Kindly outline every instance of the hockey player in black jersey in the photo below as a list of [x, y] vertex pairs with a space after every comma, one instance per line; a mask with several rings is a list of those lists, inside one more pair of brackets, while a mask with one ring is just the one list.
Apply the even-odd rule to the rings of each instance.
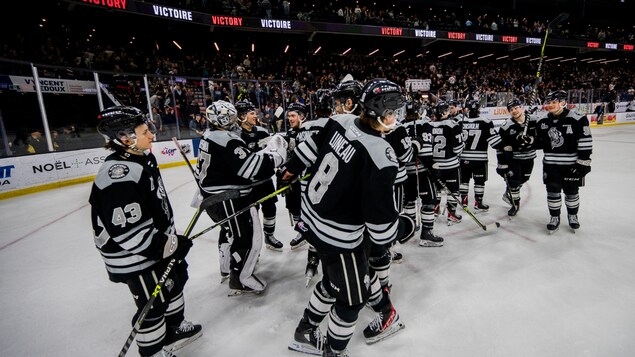
[[[256, 108], [250, 101], [243, 100], [235, 103], [235, 106], [241, 129], [240, 135], [243, 140], [251, 151], [254, 152], [261, 150], [266, 144], [262, 143], [268, 141], [269, 135], [268, 131], [262, 127], [258, 125], [258, 120], [256, 112]], [[264, 242], [267, 248], [277, 251], [282, 251], [283, 243], [276, 239], [274, 235], [276, 224], [276, 209], [277, 195], [261, 203], [263, 218], [263, 224]], [[256, 201], [272, 193], [276, 190], [272, 179], [267, 180], [256, 183], [251, 191], [252, 201]]]
[[520, 191], [523, 184], [528, 181], [533, 170], [536, 153], [534, 146], [536, 132], [535, 121], [531, 121], [523, 106], [523, 104], [518, 98], [514, 98], [507, 104], [507, 108], [511, 115], [499, 129], [499, 134], [503, 142], [503, 147], [497, 150], [497, 173], [503, 177], [506, 181], [507, 188], [503, 196], [503, 200], [512, 206], [508, 212], [508, 216], [515, 216], [520, 208]]
[[551, 217], [547, 227], [548, 231], [552, 233], [558, 229], [560, 222], [561, 205], [562, 203], [561, 192], [564, 192], [565, 205], [567, 210], [569, 226], [574, 230], [578, 229], [580, 225], [577, 214], [579, 207], [579, 187], [583, 186], [585, 177], [591, 170], [592, 137], [587, 117], [569, 110], [567, 106], [567, 93], [561, 90], [548, 93], [545, 101], [547, 105], [548, 112], [547, 116], [540, 119], [537, 124], [537, 141], [538, 147], [543, 149], [543, 180], [546, 186], [548, 206]]
[[[404, 213], [415, 220], [419, 208], [421, 228], [419, 245], [423, 247], [442, 247], [445, 239], [432, 233], [434, 225], [434, 210], [437, 203], [437, 192], [431, 170], [433, 165], [431, 136], [432, 128], [430, 118], [426, 116], [427, 110], [416, 100], [412, 99], [406, 107], [406, 121], [404, 126], [416, 147], [415, 153], [415, 160], [407, 164], [406, 168], [408, 177], [404, 188]], [[416, 205], [417, 196], [421, 202], [420, 208]]]
[[[447, 219], [448, 225], [456, 224], [461, 222], [462, 216], [456, 213], [457, 203], [455, 197], [459, 197], [460, 170], [459, 155], [463, 151], [464, 147], [462, 136], [462, 131], [460, 125], [449, 117], [449, 108], [446, 102], [441, 101], [436, 104], [434, 116], [435, 120], [430, 123], [431, 127], [430, 133], [431, 137], [433, 166], [434, 172], [445, 185], [451, 193], [447, 195]], [[437, 197], [437, 206], [440, 201], [440, 197]]]
[[[254, 181], [270, 178], [274, 174], [274, 169], [282, 164], [286, 159], [287, 143], [279, 136], [274, 135], [265, 148], [257, 152], [251, 151], [239, 135], [235, 107], [227, 101], [216, 101], [207, 108], [206, 114], [212, 128], [206, 132], [200, 143], [197, 167], [199, 183], [203, 197], [229, 190], [238, 190], [241, 197], [214, 205], [207, 209], [208, 215], [217, 222], [230, 216], [254, 202], [251, 193]], [[259, 217], [256, 209], [252, 208], [223, 224], [219, 236], [219, 250], [222, 276], [229, 276], [230, 296], [245, 293], [260, 293], [266, 288], [266, 282], [255, 275], [254, 271], [262, 246], [262, 237]]]
[[362, 89], [362, 85], [359, 81], [355, 80], [348, 74], [337, 86], [332, 93], [332, 97], [334, 102], [334, 106], [333, 110], [334, 114], [350, 114], [359, 115], [361, 111], [361, 106], [358, 99], [361, 97]]
[[184, 301], [183, 288], [188, 279], [186, 256], [192, 244], [190, 240], [176, 233], [173, 213], [155, 156], [150, 151], [154, 137], [141, 110], [127, 106], [115, 106], [103, 110], [98, 117], [98, 130], [107, 140], [106, 148], [114, 151], [106, 159], [96, 175], [89, 199], [95, 245], [101, 254], [111, 281], [127, 284], [137, 307], [133, 322], [137, 320], [157, 284], [157, 278], [165, 272], [169, 262], [173, 258], [180, 262], [173, 267], [164, 285], [137, 332], [136, 338], [140, 356], [167, 357], [172, 355], [172, 351], [201, 336], [201, 326], [184, 320]]
[[[398, 164], [394, 151], [380, 134], [393, 130], [396, 123], [392, 112], [404, 104], [399, 86], [386, 80], [371, 80], [364, 88], [361, 100], [364, 106], [362, 116], [341, 115], [336, 119], [325, 119], [323, 129], [297, 146], [284, 177], [288, 179], [309, 167], [312, 174], [303, 184], [302, 199], [302, 228], [309, 242], [316, 247], [323, 265], [323, 278], [316, 285], [304, 314], [295, 331], [294, 340], [288, 347], [293, 350], [325, 356], [346, 356], [346, 348], [355, 328], [359, 312], [367, 301], [369, 293], [368, 256], [371, 243], [387, 245], [402, 236], [407, 222], [401, 221], [395, 208], [393, 190]], [[375, 323], [363, 331], [367, 339], [399, 327], [401, 323], [389, 300]], [[317, 326], [329, 315], [328, 333], [325, 340]]]
[[475, 198], [474, 207], [475, 211], [487, 211], [490, 207], [483, 202], [483, 198], [485, 189], [485, 184], [488, 178], [488, 146], [497, 149], [502, 148], [502, 141], [491, 120], [480, 117], [480, 103], [476, 100], [472, 100], [467, 103], [468, 112], [467, 117], [462, 119], [462, 127], [463, 141], [465, 146], [460, 155], [460, 170], [461, 176], [459, 189], [463, 206], [467, 208], [469, 201], [469, 185], [471, 180], [474, 179], [474, 194]]

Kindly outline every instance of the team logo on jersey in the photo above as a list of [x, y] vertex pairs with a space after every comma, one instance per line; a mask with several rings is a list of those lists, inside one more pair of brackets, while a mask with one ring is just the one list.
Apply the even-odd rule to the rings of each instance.
[[516, 130], [514, 129], [510, 129], [510, 135], [512, 135], [516, 134]]
[[370, 288], [370, 278], [368, 274], [365, 274], [364, 277], [363, 282], [364, 280], [364, 284], [367, 290]]
[[388, 160], [395, 163], [398, 163], [396, 154], [392, 147], [388, 147], [385, 153]]
[[558, 129], [554, 127], [549, 129], [548, 134], [551, 140], [551, 145], [552, 149], [558, 147], [562, 146], [564, 142], [564, 139], [561, 132], [557, 130]]
[[111, 166], [108, 172], [109, 177], [113, 179], [120, 179], [124, 177], [129, 173], [130, 169], [126, 165], [122, 164], [116, 164], [112, 166]]
[[585, 136], [589, 136], [591, 135], [590, 128], [589, 126], [584, 126], [583, 129], [583, 133]]
[[239, 159], [244, 160], [247, 156], [247, 152], [242, 147], [238, 147], [234, 149], [234, 154], [236, 154], [237, 155]]

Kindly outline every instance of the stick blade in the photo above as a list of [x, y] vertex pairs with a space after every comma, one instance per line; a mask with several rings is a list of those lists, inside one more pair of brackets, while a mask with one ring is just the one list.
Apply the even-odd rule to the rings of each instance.
[[548, 29], [553, 29], [553, 27], [565, 21], [569, 18], [569, 13], [564, 12], [559, 15], [553, 20], [548, 24]]
[[215, 194], [206, 198], [201, 202], [200, 209], [204, 210], [215, 204], [232, 199], [237, 199], [240, 195], [239, 190], [228, 190], [217, 194]]

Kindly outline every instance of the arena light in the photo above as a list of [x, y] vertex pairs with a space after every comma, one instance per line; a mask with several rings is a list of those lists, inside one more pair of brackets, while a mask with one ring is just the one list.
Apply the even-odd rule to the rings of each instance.
[[594, 63], [604, 61], [607, 59], [605, 58], [601, 58], [603, 59], [599, 59], [586, 62], [588, 63]]
[[606, 63], [616, 62], [620, 60], [621, 59], [614, 59], [612, 60], [608, 60], [601, 63], [604, 64], [608, 64]]
[[555, 60], [561, 59], [564, 57], [562, 56], [558, 57], [551, 58], [545, 61], [546, 62], [554, 61]]
[[349, 48], [346, 50], [341, 54], [342, 56], [347, 54], [352, 48]]
[[251, 46], [251, 51], [254, 52], [255, 52], [255, 45], [253, 42]]
[[458, 57], [458, 59], [461, 59], [472, 55], [475, 53], [469, 53]]
[[481, 59], [490, 57], [494, 55], [494, 53], [489, 53], [491, 54], [485, 55], [478, 57], [478, 59]]
[[172, 41], [175, 46], [180, 50], [182, 50], [182, 47], [174, 40]]
[[588, 61], [593, 59], [591, 58], [585, 58], [587, 59], [582, 59], [579, 61], [583, 62]]
[[393, 55], [393, 57], [395, 57], [405, 52], [405, 50], [402, 50], [398, 52]]
[[321, 50], [321, 46], [320, 46], [315, 50], [314, 55], [315, 55]]
[[[540, 60], [540, 57], [538, 57], [530, 59], [530, 61]], [[544, 56], [543, 59], [546, 59], [547, 57], [548, 56]]]
[[563, 63], [561, 62], [567, 62], [572, 61], [577, 59], [574, 57], [572, 58], [564, 59], [559, 62]]
[[290, 45], [286, 45], [284, 52], [285, 53], [287, 53], [288, 49], [289, 49]]
[[499, 60], [504, 59], [509, 57], [509, 55], [503, 55], [505, 56], [497, 57], [496, 60]]
[[422, 57], [423, 55], [423, 53], [421, 53], [416, 56], [417, 57]]
[[214, 45], [217, 51], [220, 51], [218, 44], [215, 42], [214, 41]]
[[531, 57], [529, 56], [531, 55], [527, 55], [519, 57], [512, 59], [515, 61], [527, 58]]
[[442, 58], [449, 55], [453, 53], [454, 52], [448, 52], [444, 54], [438, 56], [438, 58]]
[[380, 50], [378, 49], [377, 49], [373, 51], [368, 54], [368, 56], [370, 56], [378, 52]]

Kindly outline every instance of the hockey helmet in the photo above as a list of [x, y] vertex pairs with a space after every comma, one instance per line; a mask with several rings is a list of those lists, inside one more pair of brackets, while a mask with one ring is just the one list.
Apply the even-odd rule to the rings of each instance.
[[434, 113], [437, 121], [438, 120], [442, 120], [445, 115], [449, 113], [449, 106], [447, 102], [443, 101], [439, 101], [434, 108]]
[[517, 98], [513, 98], [508, 102], [507, 107], [508, 111], [511, 111], [513, 107], [519, 106], [523, 106], [523, 103]]
[[[105, 139], [125, 148], [134, 148], [136, 141], [135, 128], [140, 125], [149, 123], [144, 114], [140, 109], [130, 106], [112, 106], [101, 111], [98, 115], [98, 123], [97, 130]], [[135, 144], [130, 146], [123, 144], [123, 139], [135, 139]]]
[[333, 100], [338, 100], [343, 107], [345, 106], [347, 100], [350, 99], [352, 102], [352, 109], [344, 109], [344, 113], [354, 114], [358, 114], [360, 107], [360, 100], [362, 93], [363, 86], [359, 81], [351, 79], [345, 80], [338, 84], [336, 88], [333, 90], [332, 95]]
[[568, 96], [567, 92], [563, 90], [557, 90], [551, 92], [547, 94], [545, 101], [547, 102], [558, 101], [558, 102], [563, 101], [567, 102]]
[[212, 103], [206, 110], [206, 116], [208, 120], [211, 125], [217, 128], [221, 128], [227, 130], [232, 130], [236, 125], [237, 115], [237, 111], [235, 107], [230, 102], [219, 100]]
[[373, 79], [364, 86], [360, 100], [362, 108], [365, 114], [372, 117], [383, 117], [391, 112], [403, 107], [405, 100], [400, 86], [393, 82], [385, 79]]
[[253, 103], [247, 100], [243, 100], [236, 102], [234, 107], [235, 107], [238, 117], [242, 120], [243, 116], [248, 113], [256, 110], [256, 108]]

